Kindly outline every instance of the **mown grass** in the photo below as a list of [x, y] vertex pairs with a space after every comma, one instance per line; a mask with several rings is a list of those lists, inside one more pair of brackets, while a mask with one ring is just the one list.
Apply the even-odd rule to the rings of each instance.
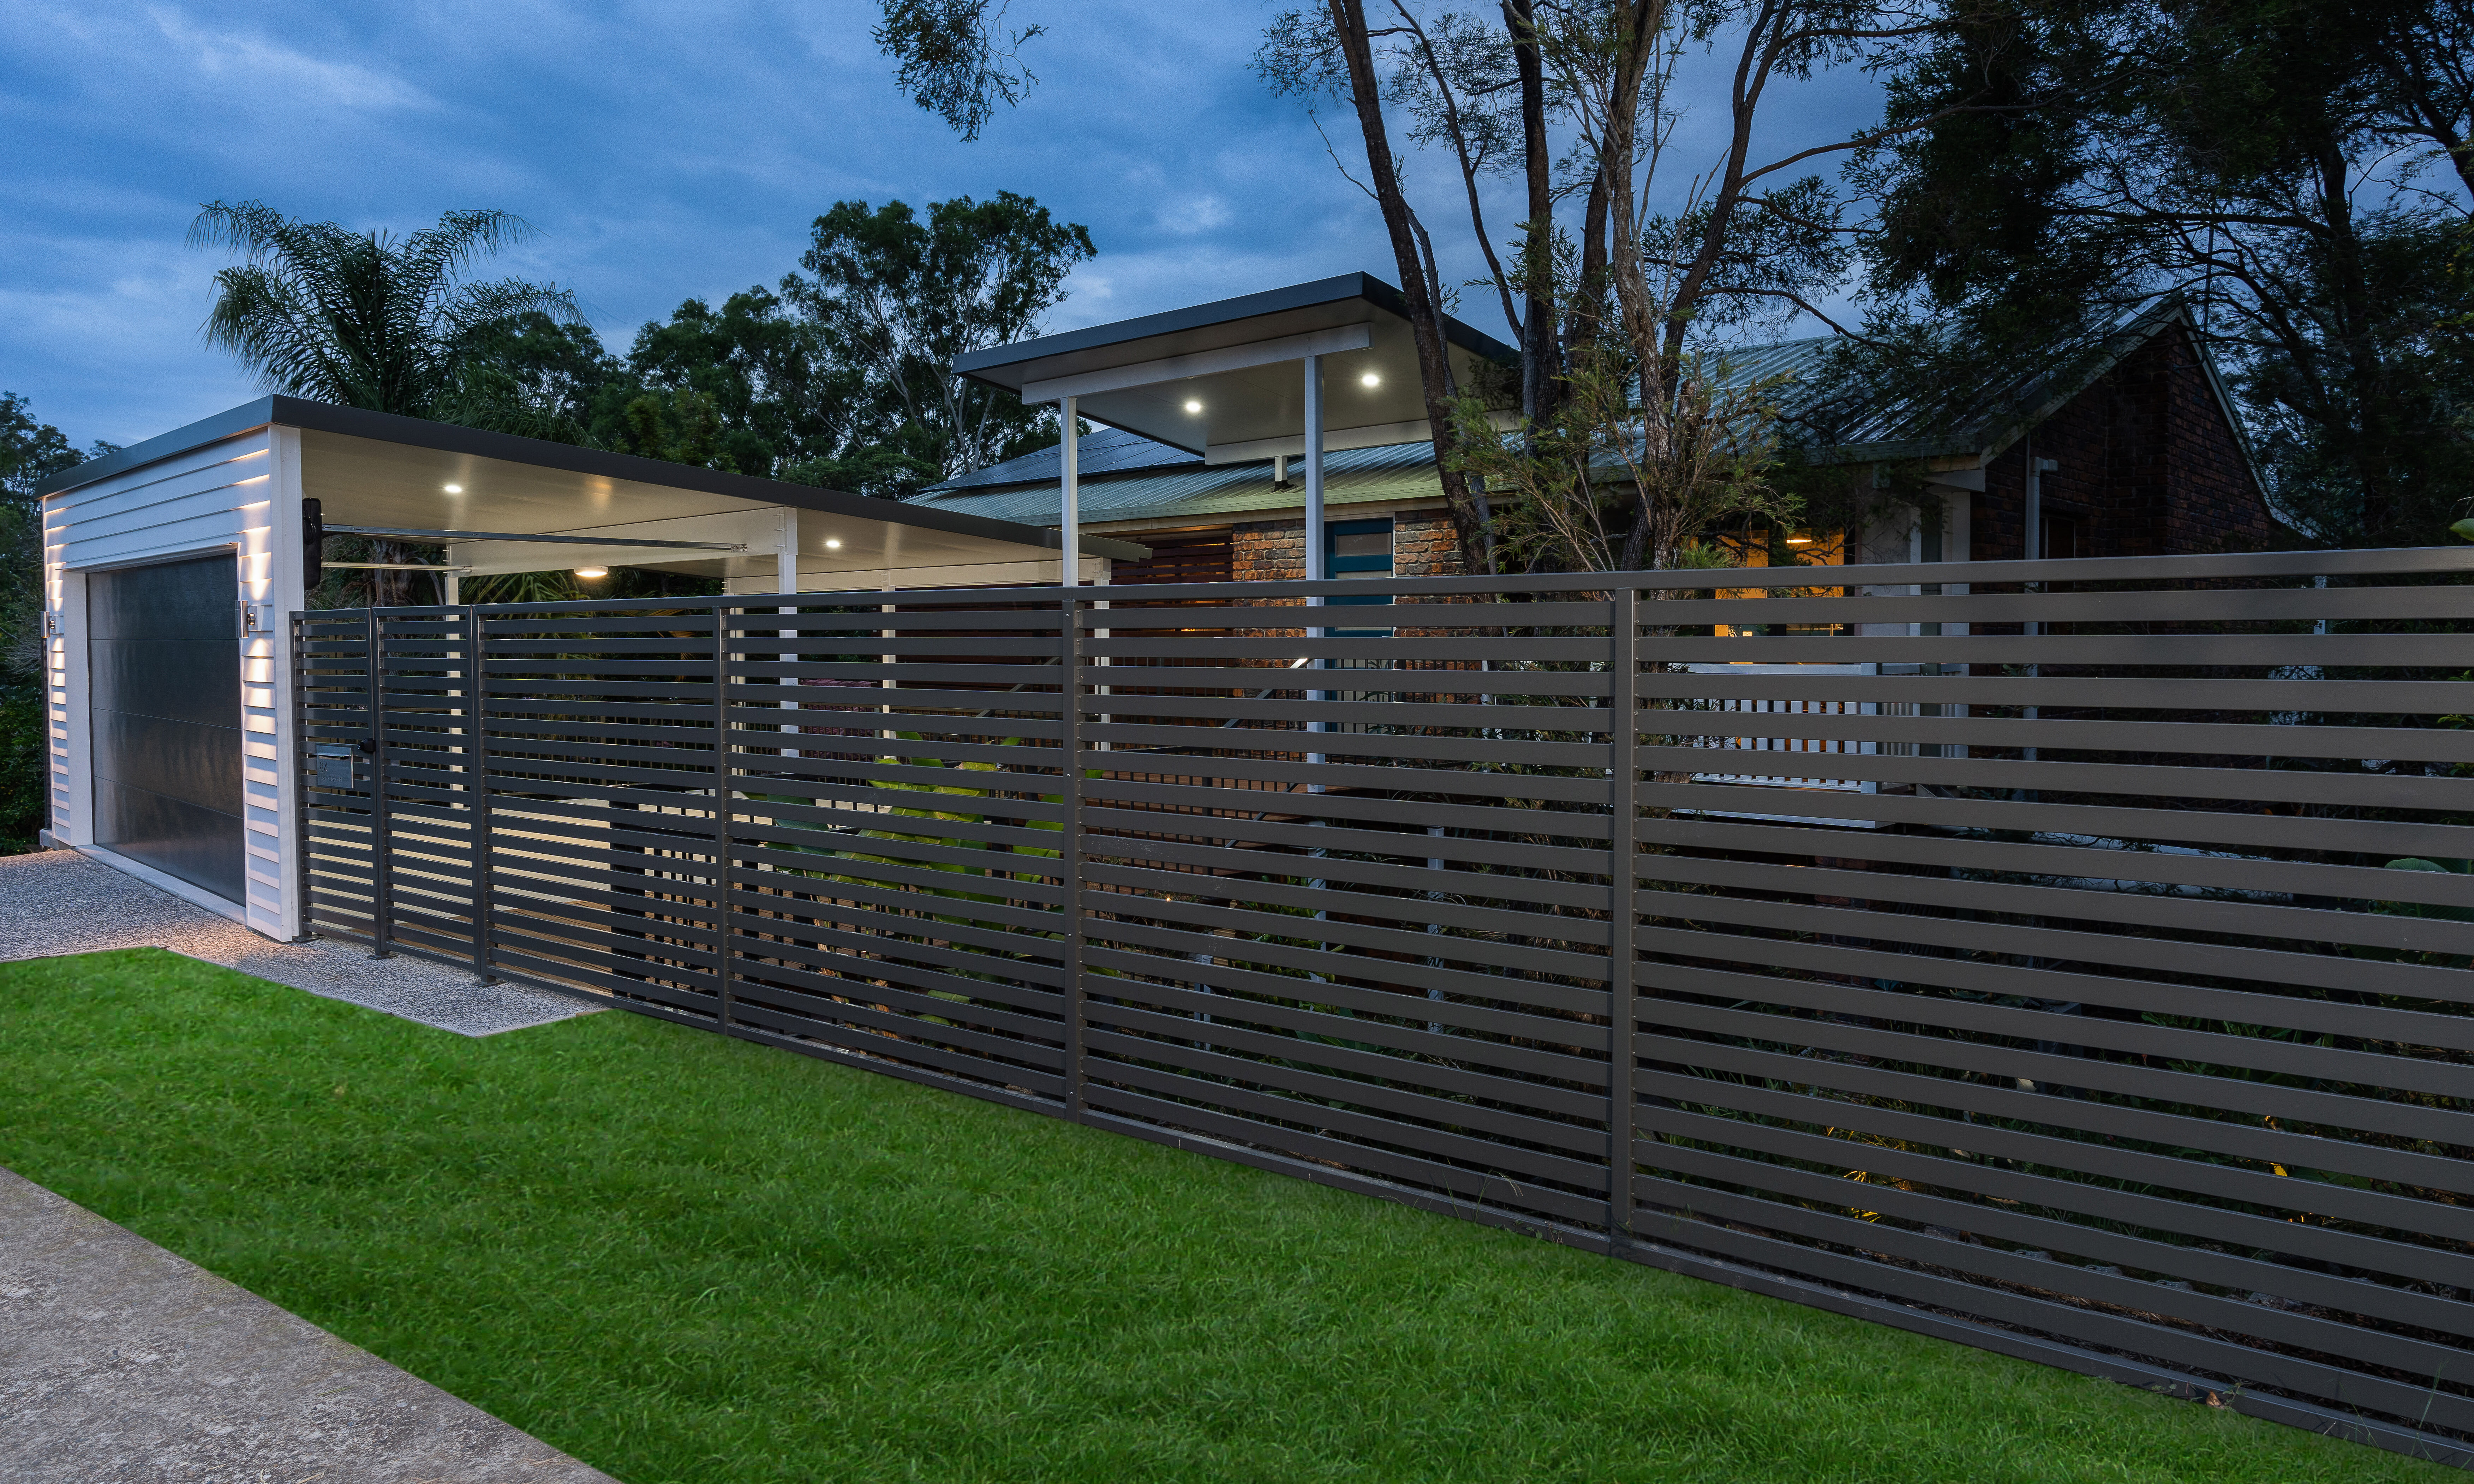
[[2380, 1452], [720, 1038], [614, 1013], [474, 1042], [148, 949], [0, 968], [0, 1161], [635, 1484], [716, 1480], [1467, 1481], [2369, 1481], [2456, 1477]]

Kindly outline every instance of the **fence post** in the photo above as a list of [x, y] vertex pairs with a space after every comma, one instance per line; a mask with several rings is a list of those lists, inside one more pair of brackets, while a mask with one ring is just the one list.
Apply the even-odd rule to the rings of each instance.
[[365, 645], [372, 769], [371, 798], [372, 905], [373, 959], [392, 958], [391, 825], [388, 817], [385, 682], [381, 627], [376, 607], [365, 609]]
[[1609, 990], [1610, 993], [1609, 1233], [1611, 1243], [1619, 1246], [1631, 1240], [1633, 1222], [1632, 1176], [1634, 1137], [1633, 1047], [1636, 1026], [1635, 951], [1637, 847], [1639, 622], [1637, 590], [1626, 586], [1610, 593], [1610, 843]]
[[486, 654], [481, 619], [476, 607], [466, 607], [464, 621], [467, 647], [466, 765], [472, 826], [473, 929], [473, 969], [483, 984], [497, 982], [490, 968], [493, 951], [491, 873], [491, 803], [486, 712]]
[[726, 1032], [731, 1024], [732, 988], [730, 896], [733, 874], [727, 700], [728, 604], [717, 600], [714, 606], [714, 776], [715, 885], [717, 1011], [719, 1028]]
[[1059, 858], [1063, 919], [1062, 927], [1065, 1102], [1070, 1114], [1083, 1112], [1083, 1022], [1082, 969], [1083, 939], [1080, 894], [1080, 866], [1083, 796], [1080, 697], [1081, 637], [1079, 627], [1080, 605], [1076, 591], [1069, 586], [1061, 597], [1062, 721], [1060, 800], [1063, 814]]
[[303, 938], [312, 937], [315, 906], [309, 773], [318, 754], [309, 721], [310, 630], [303, 612], [294, 612], [290, 618], [292, 665], [288, 678], [295, 742], [294, 768], [288, 786], [293, 810], [291, 820], [294, 871], [291, 887], [299, 931]]

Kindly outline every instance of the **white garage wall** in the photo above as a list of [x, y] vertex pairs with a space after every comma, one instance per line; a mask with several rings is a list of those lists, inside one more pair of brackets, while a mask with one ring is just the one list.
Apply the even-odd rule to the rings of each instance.
[[281, 940], [299, 936], [293, 808], [294, 738], [288, 692], [291, 654], [288, 615], [303, 603], [299, 433], [270, 426], [51, 496], [45, 502], [46, 589], [52, 616], [52, 834], [63, 846], [92, 849], [89, 697], [86, 689], [85, 572], [234, 551], [239, 559], [232, 621], [242, 624], [244, 603], [254, 606], [257, 627], [245, 634], [235, 683], [242, 695], [249, 900], [232, 905], [249, 926]]

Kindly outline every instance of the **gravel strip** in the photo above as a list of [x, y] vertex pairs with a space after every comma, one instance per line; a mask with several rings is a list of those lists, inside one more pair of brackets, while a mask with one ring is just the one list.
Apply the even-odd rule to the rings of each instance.
[[598, 1007], [552, 992], [506, 983], [481, 985], [469, 971], [404, 956], [375, 961], [364, 946], [322, 938], [280, 944], [74, 850], [49, 850], [0, 858], [0, 962], [155, 945], [302, 990], [469, 1036], [485, 1036], [595, 1013]]
[[445, 1392], [7, 1170], [0, 1168], [0, 1473], [14, 1484], [616, 1484], [609, 1477]]

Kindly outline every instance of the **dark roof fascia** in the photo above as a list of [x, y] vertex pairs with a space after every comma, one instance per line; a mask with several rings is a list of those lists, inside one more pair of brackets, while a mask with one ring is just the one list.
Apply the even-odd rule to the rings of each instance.
[[[1361, 272], [1043, 337], [963, 354], [952, 363], [955, 372], [986, 382], [980, 373], [999, 367], [1210, 326], [1218, 323], [1360, 298], [1402, 320], [1410, 318], [1404, 295], [1394, 286]], [[1517, 350], [1449, 316], [1443, 317], [1447, 340], [1474, 353], [1498, 362], [1516, 362]]]
[[[45, 483], [39, 495], [57, 494], [273, 424], [606, 478], [684, 490], [765, 504], [1055, 549], [1061, 548], [1061, 535], [1054, 530], [691, 466], [278, 395], [263, 397], [77, 467]], [[1150, 554], [1145, 547], [1097, 537], [1084, 537], [1080, 554], [1139, 561]]]
[[271, 395], [84, 463], [52, 476], [37, 487], [37, 498], [56, 494], [252, 431], [277, 420], [276, 406], [295, 399]]

